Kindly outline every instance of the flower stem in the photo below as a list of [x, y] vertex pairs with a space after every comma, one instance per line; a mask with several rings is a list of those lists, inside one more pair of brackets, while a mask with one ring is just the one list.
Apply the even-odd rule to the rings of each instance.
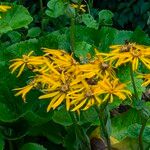
[[13, 150], [13, 145], [11, 140], [8, 140], [9, 150]]
[[[90, 7], [86, 0], [83, 1], [86, 3], [87, 7], [88, 13], [91, 14], [90, 9]], [[90, 2], [89, 1], [89, 3], [90, 3]]]
[[43, 21], [43, 2], [44, 1], [40, 0], [40, 5], [41, 17], [41, 30], [43, 31], [44, 30]]
[[100, 125], [102, 133], [106, 140], [107, 144], [107, 146], [108, 150], [111, 150], [111, 144], [109, 136], [107, 130], [106, 126], [106, 122], [104, 121], [105, 119], [105, 115], [104, 117], [105, 113], [105, 110], [107, 106], [108, 102], [108, 100], [105, 104], [104, 102], [104, 105], [101, 106], [101, 109], [98, 108], [100, 107], [95, 106], [95, 109], [98, 114], [99, 119], [100, 123]]
[[81, 141], [82, 142], [81, 146], [85, 148], [81, 148], [81, 149], [90, 150], [90, 148], [91, 150], [90, 145], [86, 136], [84, 135], [82, 127], [78, 124], [78, 122], [76, 118], [78, 117], [74, 116], [77, 114], [70, 112], [69, 113], [71, 118], [76, 131], [76, 133], [78, 137]]
[[144, 150], [143, 141], [143, 133], [146, 126], [147, 120], [149, 119], [145, 119], [140, 130], [139, 136], [138, 140], [139, 138], [139, 146], [140, 150]]
[[[147, 120], [148, 119], [145, 119], [140, 130], [139, 136], [138, 141], [139, 139], [139, 146], [140, 150], [144, 150], [143, 141], [143, 136], [142, 138], [144, 130], [146, 126]], [[138, 96], [138, 92], [137, 91], [135, 82], [133, 72], [131, 64], [130, 66], [130, 73], [132, 84], [133, 87], [136, 100], [136, 101], [140, 102], [140, 100]], [[143, 109], [138, 110], [140, 109], [136, 109], [139, 111], [143, 111]], [[141, 117], [143, 120], [142, 114]]]
[[139, 100], [138, 93], [136, 87], [133, 73], [132, 66], [131, 64], [130, 67], [130, 73], [132, 85], [133, 87], [136, 100]]
[[93, 0], [89, 0], [89, 5], [91, 9], [93, 6]]
[[71, 17], [71, 21], [70, 34], [70, 38], [71, 48], [71, 52], [74, 52], [75, 48], [75, 18], [73, 17]]

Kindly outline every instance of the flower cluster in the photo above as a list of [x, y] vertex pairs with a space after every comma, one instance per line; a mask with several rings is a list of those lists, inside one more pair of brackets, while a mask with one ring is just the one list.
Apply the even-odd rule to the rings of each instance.
[[59, 50], [43, 48], [44, 56], [32, 56], [33, 51], [26, 55], [22, 56], [24, 57], [11, 60], [12, 63], [9, 68], [10, 68], [12, 73], [18, 70], [17, 77], [19, 77], [23, 72], [25, 68], [27, 68], [32, 71], [35, 75], [30, 80], [27, 86], [20, 88], [13, 89], [16, 91], [18, 91], [15, 96], [21, 95], [25, 103], [26, 99], [26, 95], [30, 90], [35, 89], [39, 89], [43, 94], [38, 99], [49, 99], [50, 101], [46, 111], [50, 111], [51, 109], [55, 109], [61, 104], [65, 103], [67, 110], [76, 111], [82, 110], [86, 110], [94, 105], [100, 106], [102, 102], [113, 102], [115, 96], [124, 101], [127, 97], [131, 97], [131, 93], [126, 88], [126, 84], [120, 83], [118, 78], [116, 77], [114, 69], [111, 65], [111, 61], [105, 61], [105, 59], [96, 49], [95, 51], [96, 53], [95, 58], [86, 64], [81, 64], [74, 59], [72, 55], [69, 54], [63, 50]]
[[143, 63], [149, 70], [150, 68], [150, 47], [142, 45], [138, 45], [134, 43], [127, 43], [124, 45], [114, 45], [110, 47], [113, 50], [108, 54], [102, 54], [106, 56], [107, 56], [107, 60], [109, 60], [113, 63], [114, 61], [115, 67], [117, 67], [123, 64], [127, 63], [131, 63], [132, 67], [132, 70], [135, 71], [139, 68], [138, 67], [139, 61]]

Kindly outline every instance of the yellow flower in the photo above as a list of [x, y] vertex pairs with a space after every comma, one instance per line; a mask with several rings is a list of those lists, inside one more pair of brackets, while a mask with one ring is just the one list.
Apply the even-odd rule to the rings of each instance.
[[[58, 107], [65, 102], [67, 111], [69, 110], [74, 111], [86, 110], [94, 105], [99, 105], [103, 102], [107, 100], [111, 102], [113, 101], [115, 95], [116, 96], [123, 100], [128, 96], [129, 98], [131, 95], [130, 91], [126, 90], [125, 87], [127, 85], [119, 83], [118, 79], [116, 79], [115, 74], [110, 64], [107, 63], [100, 53], [96, 53], [95, 61], [94, 60], [88, 64], [80, 65], [73, 59], [72, 55], [70, 55], [66, 52], [62, 50], [48, 49], [45, 48], [44, 51], [45, 54], [42, 56], [31, 56], [33, 51], [26, 55], [21, 58], [16, 59], [12, 60], [13, 64], [9, 67], [12, 73], [19, 69], [17, 77], [21, 75], [25, 67], [29, 68], [31, 71], [35, 73], [34, 80], [24, 87], [15, 89], [14, 90], [18, 91], [15, 96], [21, 95], [23, 100], [26, 101], [26, 95], [31, 89], [35, 88], [40, 90], [44, 94], [39, 97], [39, 99], [49, 99], [50, 101], [47, 107], [47, 112]], [[104, 96], [103, 100], [100, 98]]]
[[38, 85], [38, 81], [36, 80], [34, 80], [30, 82], [27, 86], [20, 88], [12, 89], [15, 91], [20, 91], [16, 93], [15, 96], [23, 95], [22, 96], [22, 98], [25, 103], [26, 99], [26, 95], [30, 90], [34, 88]]
[[142, 74], [144, 75], [139, 75], [138, 78], [140, 78], [144, 79], [144, 81], [142, 85], [143, 86], [148, 86], [150, 83], [150, 74]]
[[81, 75], [78, 75], [78, 78], [82, 79], [83, 77], [87, 78], [91, 78], [95, 76], [96, 76], [102, 79], [105, 77], [103, 76], [111, 76], [109, 77], [114, 78], [116, 77], [115, 72], [113, 69], [112, 65], [110, 63], [106, 62], [104, 58], [102, 57], [101, 53], [99, 53], [95, 48], [96, 55], [94, 60], [87, 64], [79, 65], [78, 64], [78, 69], [81, 73]]
[[122, 83], [119, 82], [119, 79], [116, 78], [111, 80], [111, 79], [107, 77], [106, 76], [103, 80], [99, 81], [97, 88], [96, 90], [95, 88], [95, 93], [99, 94], [100, 95], [104, 94], [103, 102], [108, 101], [111, 103], [113, 102], [114, 96], [117, 96], [119, 99], [124, 100], [128, 97], [130, 98], [131, 94], [131, 92], [130, 91], [125, 89], [126, 85]]
[[94, 63], [93, 61], [93, 66], [96, 65], [97, 67], [97, 73], [99, 77], [101, 77], [102, 80], [104, 77], [105, 76], [109, 76], [113, 78], [117, 77], [116, 76], [115, 72], [110, 62], [105, 61], [105, 57], [104, 59], [100, 52], [96, 49], [95, 48], [96, 56]]
[[[62, 72], [60, 76], [59, 75], [59, 80], [57, 77], [56, 81], [51, 74], [49, 79], [48, 77], [47, 80], [41, 78], [42, 84], [43, 82], [43, 81], [49, 85], [45, 90], [42, 91], [46, 93], [38, 98], [41, 99], [49, 99], [49, 98], [51, 99], [49, 104], [47, 108], [47, 112], [50, 111], [51, 108], [55, 109], [61, 104], [62, 104], [66, 97], [66, 95], [69, 89], [69, 78]], [[66, 106], [69, 107], [70, 103], [66, 98]], [[51, 78], [52, 76], [52, 80]]]
[[59, 84], [58, 83], [60, 80], [60, 75], [58, 76], [57, 74], [53, 74], [51, 71], [51, 74], [44, 73], [40, 75], [37, 75], [37, 77], [39, 80], [39, 81], [41, 84], [43, 88], [41, 89], [47, 89], [45, 90], [49, 89], [53, 89], [56, 88]]
[[81, 5], [77, 4], [70, 4], [72, 8], [73, 8], [83, 11], [81, 12], [86, 12], [85, 7], [87, 6], [82, 4]]
[[149, 70], [150, 68], [150, 48], [148, 46], [138, 45], [134, 43], [127, 43], [129, 44], [121, 45], [114, 45], [109, 47], [113, 50], [108, 54], [101, 54], [107, 56], [107, 59], [105, 60], [110, 60], [111, 62], [115, 62], [115, 67], [117, 67], [123, 64], [128, 63], [128, 62], [132, 64], [132, 70], [134, 71], [138, 69], [138, 65], [140, 60]]
[[9, 9], [11, 9], [11, 6], [4, 5], [0, 5], [0, 12], [5, 12]]
[[33, 52], [32, 50], [28, 55], [23, 55], [22, 58], [19, 58], [11, 60], [11, 62], [14, 62], [10, 65], [9, 69], [11, 69], [11, 73], [14, 73], [19, 67], [19, 73], [18, 71], [17, 77], [19, 77], [22, 73], [26, 66], [27, 67], [32, 68], [34, 66], [43, 64], [44, 60], [42, 59], [45, 57], [31, 56]]
[[70, 84], [76, 86], [76, 89], [68, 92], [67, 97], [70, 101], [71, 111], [77, 111], [81, 109], [84, 110], [86, 110], [92, 106], [96, 104], [96, 105], [100, 105], [102, 101], [101, 100], [99, 97], [99, 95], [95, 93], [96, 85], [89, 85], [87, 81], [83, 80], [82, 79], [81, 83], [77, 83], [73, 82]]
[[56, 64], [58, 68], [59, 69], [61, 70], [67, 67], [67, 68], [73, 66], [71, 65], [76, 65], [77, 63], [73, 58], [73, 57], [63, 50], [59, 50], [53, 49], [43, 48], [45, 53], [44, 57], [45, 56], [47, 57], [55, 63], [53, 64]]

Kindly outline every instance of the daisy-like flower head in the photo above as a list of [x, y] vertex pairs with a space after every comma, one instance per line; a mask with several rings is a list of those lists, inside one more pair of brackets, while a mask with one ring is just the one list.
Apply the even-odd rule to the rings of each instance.
[[87, 81], [83, 79], [80, 83], [78, 83], [72, 82], [71, 85], [75, 85], [73, 86], [77, 88], [76, 89], [71, 91], [67, 94], [67, 99], [71, 100], [70, 101], [71, 111], [87, 110], [89, 108], [96, 104], [96, 105], [100, 105], [101, 104], [101, 100], [98, 95], [98, 94], [95, 93], [96, 85], [97, 84], [92, 85], [92, 84], [90, 85]]
[[77, 4], [70, 4], [72, 8], [78, 9], [79, 10], [83, 12], [86, 12], [85, 7], [87, 6], [82, 4], [81, 5]]
[[38, 79], [32, 79], [34, 80], [30, 81], [28, 85], [21, 88], [16, 88], [12, 90], [17, 91], [19, 91], [14, 95], [17, 96], [22, 95], [22, 98], [25, 103], [26, 101], [26, 97], [27, 93], [31, 91], [32, 89], [37, 87], [38, 85]]
[[110, 79], [109, 77], [105, 77], [103, 80], [99, 81], [97, 88], [96, 90], [95, 88], [95, 93], [98, 93], [100, 95], [104, 95], [103, 102], [108, 101], [111, 103], [113, 102], [114, 98], [114, 96], [117, 96], [119, 99], [124, 100], [128, 97], [130, 98], [131, 96], [131, 92], [129, 90], [125, 89], [126, 85], [126, 84], [121, 83], [120, 84], [119, 79], [115, 78], [116, 79]]
[[150, 68], [150, 48], [148, 46], [138, 45], [134, 43], [128, 43], [124, 45], [114, 45], [109, 47], [113, 50], [108, 54], [101, 54], [104, 55], [107, 57], [107, 60], [111, 60], [110, 61], [115, 63], [115, 67], [117, 67], [123, 64], [128, 63], [128, 62], [132, 64], [132, 70], [134, 71], [138, 69], [138, 67], [139, 61], [143, 63], [149, 70]]
[[11, 9], [11, 6], [4, 5], [0, 5], [0, 12], [5, 12], [9, 9]]
[[95, 58], [95, 62], [94, 60], [93, 65], [96, 65], [97, 67], [97, 72], [99, 73], [97, 73], [101, 78], [102, 80], [104, 77], [105, 76], [110, 76], [111, 78], [115, 78], [116, 77], [115, 72], [111, 64], [112, 63], [110, 63], [107, 61], [105, 61], [105, 57], [104, 59], [100, 52], [96, 49], [95, 48], [96, 57]]
[[96, 75], [98, 77], [102, 79], [105, 77], [103, 76], [108, 76], [108, 74], [111, 78], [115, 78], [116, 74], [115, 76], [115, 70], [114, 72], [113, 68], [110, 63], [106, 62], [104, 58], [102, 57], [101, 52], [100, 54], [96, 48], [95, 50], [96, 54], [95, 59], [90, 62], [91, 63], [80, 65], [78, 65], [78, 69], [82, 74], [83, 75], [78, 75], [79, 78], [83, 76], [87, 77], [85, 78], [90, 78]]
[[57, 64], [58, 69], [62, 70], [63, 69], [70, 67], [73, 65], [76, 65], [77, 63], [72, 56], [67, 53], [66, 51], [62, 50], [51, 49], [43, 48], [43, 49], [45, 53], [44, 57], [45, 56], [47, 57], [52, 61], [53, 61], [56, 66]]
[[40, 65], [42, 65], [45, 61], [42, 59], [45, 57], [31, 56], [33, 53], [33, 51], [32, 51], [27, 55], [23, 55], [22, 58], [19, 58], [11, 60], [10, 62], [14, 62], [9, 66], [9, 69], [11, 69], [11, 73], [14, 73], [18, 68], [19, 70], [19, 71], [17, 75], [18, 78], [22, 73], [25, 68], [25, 67], [32, 68], [32, 67], [35, 68], [35, 66]]
[[[48, 75], [52, 77], [50, 78], [48, 78], [43, 76], [43, 78], [41, 78], [41, 82], [43, 83], [43, 82], [48, 84], [49, 86], [45, 89], [43, 91], [45, 94], [39, 97], [39, 99], [51, 99], [49, 104], [47, 108], [47, 112], [50, 111], [51, 108], [55, 109], [61, 104], [62, 104], [66, 97], [67, 92], [70, 90], [70, 84], [69, 86], [70, 79], [67, 75], [63, 74], [65, 73], [63, 72], [58, 76], [59, 77], [54, 79], [52, 75]], [[66, 107], [70, 107], [70, 102], [67, 101], [67, 98], [66, 100]]]
[[142, 86], [146, 86], [150, 85], [150, 74], [141, 74], [143, 75], [139, 75], [138, 78], [140, 78], [144, 79], [144, 81], [142, 85]]

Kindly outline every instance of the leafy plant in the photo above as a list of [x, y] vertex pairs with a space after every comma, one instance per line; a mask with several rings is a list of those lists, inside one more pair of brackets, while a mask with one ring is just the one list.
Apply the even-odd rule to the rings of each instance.
[[[116, 0], [115, 6], [110, 2], [102, 1], [100, 4], [98, 1], [62, 0], [41, 0], [36, 2], [27, 0], [21, 1], [14, 0], [13, 2], [7, 1], [0, 3], [0, 76], [0, 149], [5, 150], [19, 149], [23, 150], [28, 149], [37, 149], [41, 150], [50, 149], [84, 150], [93, 147], [93, 139], [102, 146], [109, 149], [114, 148], [121, 150], [124, 149], [134, 150], [138, 148], [143, 149], [149, 149], [149, 134], [150, 126], [149, 118], [150, 114], [149, 99], [149, 73], [150, 39], [147, 33], [149, 33], [149, 2], [143, 1], [132, 1], [129, 3]], [[54, 89], [54, 98], [57, 94], [55, 88], [51, 86], [55, 83], [63, 83], [58, 79], [64, 80], [67, 76], [74, 82], [75, 86], [71, 92], [78, 88], [81, 91], [69, 96], [71, 103], [51, 103], [52, 98], [42, 100], [46, 94], [50, 94], [48, 86]], [[24, 96], [18, 91], [12, 90], [22, 87], [31, 85], [33, 79], [37, 79], [39, 74], [42, 75], [42, 70], [49, 75], [47, 79], [41, 82], [42, 76], [39, 79], [36, 86], [32, 86], [33, 90], [29, 89], [23, 91]], [[125, 99], [120, 91], [119, 97], [114, 96], [117, 89], [116, 83], [122, 87], [127, 89]], [[89, 92], [85, 94], [85, 87], [89, 87], [98, 92], [97, 101], [91, 98], [96, 92], [91, 96]], [[61, 90], [63, 89], [63, 100], [66, 101], [66, 94], [65, 87], [60, 86]], [[105, 89], [112, 87], [114, 90], [105, 91]], [[55, 81], [49, 85], [48, 79]], [[43, 64], [43, 59], [46, 59], [47, 65]], [[54, 71], [45, 71], [48, 67]], [[21, 97], [16, 95], [21, 95], [26, 102], [24, 103]], [[78, 103], [76, 96], [81, 101]], [[82, 95], [86, 95], [86, 97], [82, 98]], [[46, 108], [50, 105], [46, 113]], [[18, 78], [14, 77], [18, 74]], [[97, 89], [94, 87], [98, 85]], [[32, 50], [32, 56], [30, 55]]]

